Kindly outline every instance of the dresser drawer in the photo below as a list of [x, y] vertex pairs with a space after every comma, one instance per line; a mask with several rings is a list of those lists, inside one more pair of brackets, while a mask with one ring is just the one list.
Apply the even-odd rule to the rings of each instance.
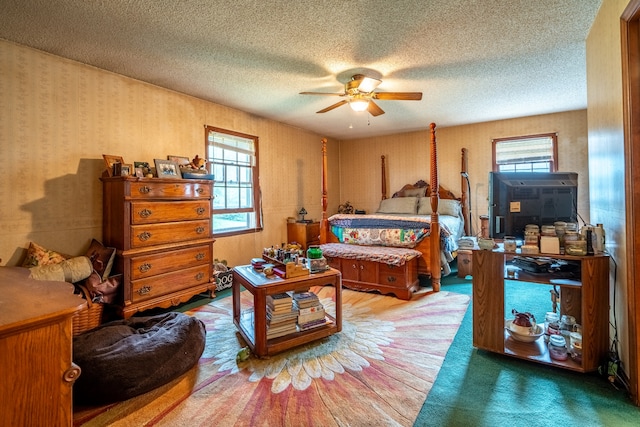
[[200, 201], [186, 201], [164, 202], [145, 202], [143, 201], [131, 203], [131, 224], [145, 224], [175, 221], [181, 221], [203, 219], [208, 219], [211, 215], [210, 208], [211, 208], [209, 200], [204, 200]]
[[134, 303], [150, 299], [182, 290], [197, 285], [209, 283], [212, 275], [212, 266], [209, 264], [189, 268], [165, 274], [137, 280], [131, 281], [132, 297], [132, 302]]
[[195, 239], [210, 237], [211, 233], [210, 229], [211, 225], [210, 219], [204, 220], [175, 222], [155, 224], [148, 224], [131, 226], [131, 231], [130, 242], [131, 248], [138, 248], [170, 243], [189, 241]]
[[208, 265], [212, 264], [211, 245], [199, 245], [199, 246], [167, 252], [137, 257], [132, 258], [130, 267], [131, 271], [131, 279], [135, 280], [143, 278], [166, 273], [185, 268], [204, 264]]
[[208, 199], [211, 198], [211, 186], [205, 183], [191, 182], [186, 182], [182, 180], [178, 182], [170, 182], [173, 180], [154, 180], [153, 182], [145, 181], [128, 182], [125, 191], [125, 195], [132, 199], [169, 199], [198, 198]]

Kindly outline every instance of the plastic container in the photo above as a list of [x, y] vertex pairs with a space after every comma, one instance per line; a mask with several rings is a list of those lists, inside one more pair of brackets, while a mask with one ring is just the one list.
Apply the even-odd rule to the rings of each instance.
[[560, 330], [559, 329], [559, 314], [554, 312], [547, 312], [545, 316], [544, 324], [545, 332], [545, 340], [547, 343], [552, 332], [554, 334], [559, 334]]

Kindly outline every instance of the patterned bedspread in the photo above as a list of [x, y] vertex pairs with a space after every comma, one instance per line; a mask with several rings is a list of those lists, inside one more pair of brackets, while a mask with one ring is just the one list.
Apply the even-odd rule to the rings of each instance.
[[[413, 248], [430, 233], [430, 216], [401, 215], [386, 215], [382, 214], [366, 215], [356, 215], [338, 214], [330, 217], [329, 220], [331, 231], [341, 243], [360, 245], [381, 246], [405, 248]], [[451, 234], [446, 224], [441, 224], [441, 239], [445, 249], [448, 238]]]
[[414, 258], [421, 256], [421, 252], [413, 249], [386, 247], [381, 251], [379, 247], [336, 243], [329, 243], [321, 245], [324, 256], [378, 262], [393, 265], [403, 265], [408, 261]]

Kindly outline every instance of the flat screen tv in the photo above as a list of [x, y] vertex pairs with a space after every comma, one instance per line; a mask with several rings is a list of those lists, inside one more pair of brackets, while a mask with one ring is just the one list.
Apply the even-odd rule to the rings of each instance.
[[528, 224], [545, 225], [553, 225], [555, 221], [577, 222], [577, 204], [578, 174], [574, 172], [489, 172], [489, 233], [491, 238], [500, 239], [505, 236], [513, 236], [517, 239], [524, 239], [524, 227]]

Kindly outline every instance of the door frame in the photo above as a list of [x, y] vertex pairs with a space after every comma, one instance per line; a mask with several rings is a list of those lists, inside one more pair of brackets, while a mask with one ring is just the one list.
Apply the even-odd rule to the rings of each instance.
[[640, 406], [639, 374], [640, 370], [639, 349], [640, 301], [640, 262], [635, 245], [635, 237], [640, 231], [640, 214], [635, 216], [634, 212], [640, 212], [640, 0], [631, 0], [625, 9], [621, 17], [622, 80], [623, 94], [623, 113], [625, 166], [626, 234], [627, 267], [625, 272], [627, 280], [629, 348], [629, 356], [630, 362], [627, 371], [629, 379], [629, 392], [634, 403]]

